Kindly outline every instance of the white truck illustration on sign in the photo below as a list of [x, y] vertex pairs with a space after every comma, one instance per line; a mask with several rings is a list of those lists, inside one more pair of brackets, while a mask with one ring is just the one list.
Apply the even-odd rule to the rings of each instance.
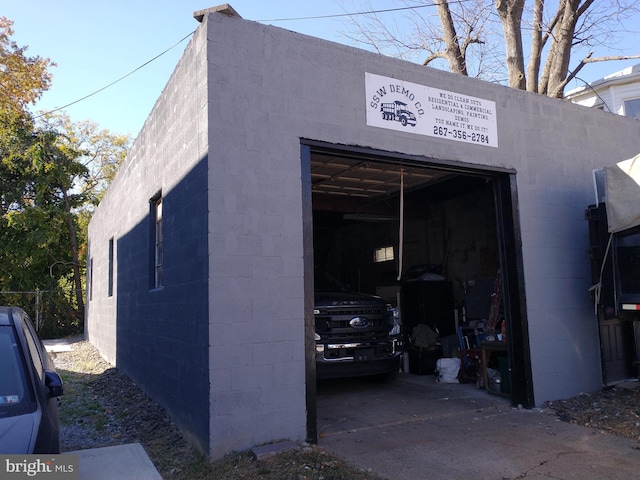
[[407, 109], [407, 104], [397, 100], [391, 103], [382, 103], [381, 106], [382, 117], [384, 120], [399, 121], [403, 126], [412, 125], [414, 128], [417, 122], [415, 115]]

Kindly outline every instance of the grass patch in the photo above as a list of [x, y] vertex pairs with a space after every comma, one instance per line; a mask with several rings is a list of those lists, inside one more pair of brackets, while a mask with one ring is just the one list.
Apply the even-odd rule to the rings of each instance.
[[98, 399], [89, 393], [86, 383], [85, 375], [74, 372], [59, 370], [58, 372], [62, 378], [65, 392], [60, 409], [60, 420], [63, 425], [70, 425], [79, 422], [83, 422], [92, 423], [96, 425], [104, 421], [103, 419], [104, 411]]

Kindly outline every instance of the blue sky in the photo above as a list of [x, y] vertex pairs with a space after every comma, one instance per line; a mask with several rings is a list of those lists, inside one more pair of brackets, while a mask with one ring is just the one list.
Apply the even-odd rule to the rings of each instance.
[[[0, 13], [14, 21], [14, 40], [21, 46], [28, 45], [27, 55], [48, 57], [58, 65], [50, 70], [54, 75], [52, 87], [35, 106], [34, 111], [49, 111], [71, 103], [98, 90], [134, 70], [171, 47], [195, 30], [198, 24], [193, 18], [192, 13], [224, 2], [196, 0], [126, 0], [95, 1], [78, 0], [24, 0], [7, 2]], [[74, 122], [89, 119], [114, 133], [126, 133], [136, 136], [172, 72], [187, 44], [188, 38], [160, 57], [121, 81], [101, 92], [64, 109]], [[339, 32], [346, 30], [347, 19], [339, 18], [287, 21], [273, 20], [329, 15], [361, 11], [365, 0], [227, 0], [243, 18], [273, 25], [341, 43], [349, 43]], [[610, 62], [585, 67], [579, 76], [588, 82], [640, 61]], [[400, 4], [395, 0], [368, 0], [368, 5], [375, 9], [397, 8]], [[640, 34], [628, 39], [629, 45], [640, 45]], [[402, 13], [389, 13], [390, 19], [401, 17]], [[608, 52], [597, 51], [596, 55], [604, 55]]]

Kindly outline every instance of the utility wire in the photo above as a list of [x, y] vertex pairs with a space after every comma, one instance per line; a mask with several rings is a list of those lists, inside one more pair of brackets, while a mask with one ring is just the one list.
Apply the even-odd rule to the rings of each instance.
[[[311, 20], [357, 16], [393, 12], [409, 10], [414, 10], [436, 6], [435, 1], [427, 4], [402, 7], [375, 10], [359, 12], [349, 13], [335, 14], [314, 16], [271, 19], [255, 20], [257, 22], [281, 22], [290, 21]], [[448, 4], [459, 4], [468, 2], [473, 0], [449, 0]]]
[[[430, 4], [384, 9], [359, 12], [327, 15], [306, 17], [298, 17], [274, 19], [262, 20], [256, 20], [256, 22], [280, 22], [291, 21], [312, 20], [355, 16], [385, 13], [409, 10], [415, 10], [435, 6], [435, 2]], [[105, 90], [118, 83], [157, 59], [171, 50], [195, 33], [195, 30], [184, 37], [175, 44], [125, 75], [119, 78], [99, 89], [83, 97], [65, 105], [43, 113], [34, 117], [36, 119], [64, 109], [87, 99]], [[448, 3], [463, 3], [471, 0], [458, 0], [456, 1], [451, 1]]]
[[[436, 6], [432, 2], [431, 4], [385, 9], [351, 13], [335, 14], [315, 16], [305, 17], [280, 18], [272, 19], [255, 20], [257, 22], [279, 22], [292, 21], [311, 20], [335, 18], [346, 17], [384, 13], [408, 10], [415, 10], [423, 8]], [[459, 2], [450, 2], [453, 3], [461, 3]], [[462, 1], [469, 1], [467, 0], [459, 0]]]
[[602, 102], [603, 106], [607, 108], [607, 109], [610, 113], [614, 113], [611, 109], [606, 102], [598, 93], [593, 87], [593, 86], [581, 78], [580, 78], [576, 76], [574, 78], [577, 80], [581, 81], [587, 88], [591, 90], [594, 95]]
[[172, 46], [149, 60], [125, 75], [97, 90], [79, 99], [65, 105], [39, 115], [34, 117], [36, 119], [61, 110], [78, 103], [99, 93], [119, 82], [151, 63], [174, 48], [196, 32], [194, 31], [184, 37]]

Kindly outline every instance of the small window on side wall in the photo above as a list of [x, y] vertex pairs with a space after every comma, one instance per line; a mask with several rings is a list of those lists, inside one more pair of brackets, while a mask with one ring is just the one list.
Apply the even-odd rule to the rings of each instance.
[[161, 192], [160, 192], [150, 199], [151, 235], [152, 244], [150, 250], [151, 253], [150, 258], [152, 267], [151, 278], [151, 284], [152, 288], [159, 288], [163, 286], [163, 204]]
[[113, 296], [114, 274], [114, 241], [113, 237], [109, 239], [108, 250], [108, 296], [111, 297]]
[[374, 262], [379, 263], [394, 260], [394, 251], [393, 246], [388, 246], [384, 247], [378, 248], [374, 250]]
[[88, 275], [89, 289], [89, 300], [91, 301], [93, 298], [93, 257], [90, 258]]

